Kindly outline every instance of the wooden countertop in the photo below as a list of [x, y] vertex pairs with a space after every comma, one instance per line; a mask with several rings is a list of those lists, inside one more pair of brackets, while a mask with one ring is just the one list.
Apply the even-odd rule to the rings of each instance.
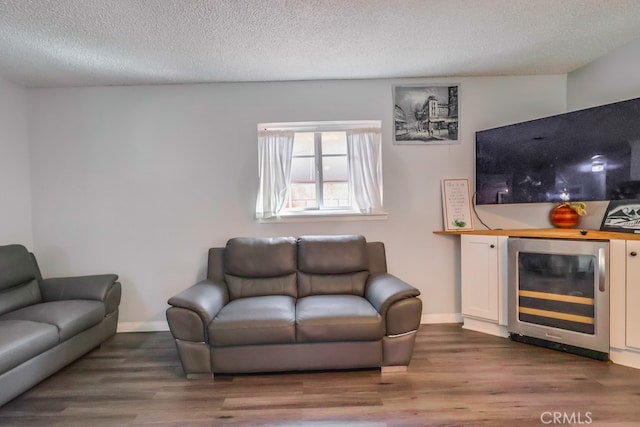
[[631, 233], [611, 232], [595, 230], [567, 229], [555, 228], [550, 228], [546, 229], [503, 229], [485, 230], [463, 231], [434, 231], [433, 234], [446, 235], [488, 235], [499, 236], [540, 238], [563, 239], [606, 240], [640, 240], [640, 234]]

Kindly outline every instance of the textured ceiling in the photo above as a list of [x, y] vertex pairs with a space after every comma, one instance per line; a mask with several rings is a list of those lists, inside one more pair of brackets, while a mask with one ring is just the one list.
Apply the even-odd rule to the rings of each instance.
[[543, 74], [567, 73], [640, 36], [640, 0], [0, 0], [0, 75], [25, 86], [38, 87], [300, 80]]

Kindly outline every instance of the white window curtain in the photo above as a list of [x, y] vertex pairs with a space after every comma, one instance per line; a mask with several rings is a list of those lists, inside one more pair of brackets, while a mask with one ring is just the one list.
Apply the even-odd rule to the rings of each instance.
[[285, 204], [290, 182], [294, 135], [294, 131], [279, 131], [263, 130], [258, 132], [259, 187], [256, 205], [256, 218], [272, 218], [278, 215]]
[[349, 178], [350, 190], [354, 198], [354, 207], [364, 214], [370, 214], [381, 213], [383, 204], [382, 177], [382, 155], [381, 130], [377, 128], [367, 128], [365, 129], [351, 129], [347, 131], [347, 140], [349, 164]]

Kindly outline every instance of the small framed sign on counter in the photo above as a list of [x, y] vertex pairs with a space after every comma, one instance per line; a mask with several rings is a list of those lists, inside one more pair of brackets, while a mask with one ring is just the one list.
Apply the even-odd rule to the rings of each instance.
[[469, 181], [465, 178], [457, 179], [442, 179], [442, 198], [444, 227], [445, 231], [470, 231], [474, 229], [473, 227]]

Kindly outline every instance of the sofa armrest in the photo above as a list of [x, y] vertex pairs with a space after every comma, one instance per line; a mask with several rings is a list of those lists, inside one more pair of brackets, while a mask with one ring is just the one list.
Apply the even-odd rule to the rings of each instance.
[[370, 274], [365, 291], [365, 297], [376, 309], [384, 318], [390, 306], [399, 301], [409, 298], [413, 298], [420, 295], [420, 291], [397, 277], [387, 273]]
[[118, 276], [114, 274], [103, 274], [99, 275], [77, 276], [71, 277], [49, 278], [39, 281], [40, 290], [44, 301], [53, 301], [79, 299], [88, 300], [96, 300], [104, 303], [106, 315], [112, 313], [119, 307], [121, 299], [121, 284], [117, 282]]
[[69, 277], [49, 278], [39, 281], [40, 287], [42, 294], [43, 300], [48, 301], [79, 299], [105, 301], [110, 290], [115, 284], [118, 276], [114, 274], [103, 274], [101, 275], [79, 276]]
[[228, 303], [229, 299], [228, 289], [225, 284], [208, 280], [203, 280], [172, 297], [168, 300], [168, 304], [174, 307], [190, 310], [198, 314], [205, 326], [215, 317], [222, 307]]

